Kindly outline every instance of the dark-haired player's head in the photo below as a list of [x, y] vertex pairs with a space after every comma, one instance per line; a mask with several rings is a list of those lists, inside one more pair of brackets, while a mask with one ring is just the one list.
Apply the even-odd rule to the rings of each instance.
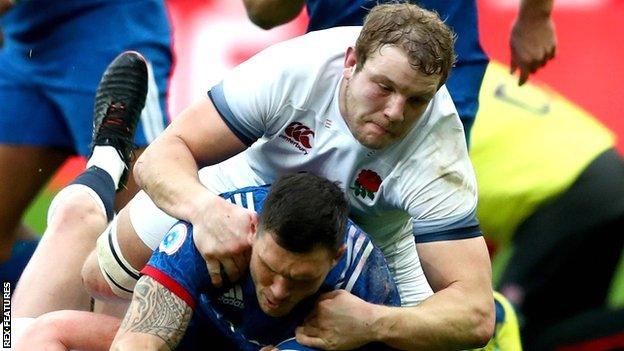
[[256, 292], [260, 307], [267, 314], [273, 316], [282, 316], [290, 312], [296, 304], [317, 291], [327, 275], [344, 251], [343, 239], [348, 213], [348, 204], [343, 192], [336, 184], [324, 178], [307, 173], [300, 173], [281, 177], [272, 186], [261, 213], [258, 231], [254, 240], [250, 268], [251, 274], [256, 286]]

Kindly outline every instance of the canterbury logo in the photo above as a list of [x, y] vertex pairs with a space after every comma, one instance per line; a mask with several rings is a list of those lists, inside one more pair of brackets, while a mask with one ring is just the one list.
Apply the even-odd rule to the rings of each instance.
[[313, 130], [299, 122], [291, 122], [285, 130], [286, 136], [281, 135], [279, 136], [288, 141], [292, 144], [296, 146], [307, 155], [306, 149], [312, 148], [311, 142], [315, 134]]

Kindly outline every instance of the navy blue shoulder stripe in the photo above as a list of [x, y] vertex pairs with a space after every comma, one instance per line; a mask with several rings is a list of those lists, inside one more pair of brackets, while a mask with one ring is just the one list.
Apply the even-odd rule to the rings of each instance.
[[439, 241], [454, 240], [458, 240], [482, 236], [482, 234], [479, 224], [471, 226], [460, 228], [453, 229], [437, 232], [419, 235], [415, 235], [415, 243], [423, 243]]
[[259, 138], [257, 136], [250, 135], [243, 130], [243, 128], [237, 125], [235, 116], [229, 107], [223, 93], [222, 84], [219, 84], [208, 91], [208, 96], [222, 119], [233, 133], [238, 137], [240, 141], [249, 146], [255, 142]]

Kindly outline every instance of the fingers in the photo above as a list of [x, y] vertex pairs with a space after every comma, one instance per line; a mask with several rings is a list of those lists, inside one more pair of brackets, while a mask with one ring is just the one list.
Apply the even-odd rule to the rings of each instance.
[[230, 281], [237, 281], [242, 275], [246, 270], [248, 261], [245, 258], [246, 255], [242, 254], [244, 255], [239, 255], [228, 257], [221, 258], [220, 261]]
[[223, 282], [223, 278], [222, 274], [225, 273], [230, 281], [237, 281], [246, 271], [249, 264], [250, 254], [250, 250], [247, 250], [242, 253], [234, 256], [225, 256], [229, 253], [225, 253], [220, 257], [206, 255], [204, 258], [206, 261], [207, 269], [211, 279], [212, 284], [217, 287], [221, 286]]
[[315, 308], [305, 317], [303, 321], [303, 325], [306, 326], [317, 327], [318, 325], [317, 321], [318, 319], [318, 310]]
[[523, 85], [528, 80], [529, 76], [545, 65], [556, 56], [556, 39], [554, 35], [554, 29], [549, 21], [538, 25], [534, 24], [528, 27], [520, 25], [517, 21], [512, 30], [512, 34], [510, 40], [511, 58], [510, 65], [510, 73], [513, 74], [517, 71], [519, 71], [518, 85]]
[[315, 328], [302, 326], [296, 328], [295, 333], [296, 341], [302, 345], [314, 348], [325, 349], [326, 344], [324, 340], [318, 336], [320, 334], [318, 329]]
[[214, 286], [219, 287], [222, 285], [221, 268], [220, 263], [218, 260], [214, 259], [206, 259], [205, 257], [206, 261], [207, 269], [210, 276], [211, 281]]
[[514, 74], [518, 67], [515, 61], [512, 57], [510, 65], [510, 74]]
[[535, 73], [539, 69], [545, 66], [548, 61], [550, 60], [552, 53], [549, 53], [544, 55], [541, 59], [537, 60], [532, 60], [520, 65], [520, 69], [519, 86], [521, 86], [526, 83], [530, 75]]
[[521, 86], [525, 84], [528, 79], [530, 73], [528, 70], [524, 69], [520, 69], [520, 74], [518, 82], [518, 85]]
[[324, 300], [331, 299], [347, 291], [343, 290], [339, 289], [340, 290], [335, 290], [331, 291], [321, 294], [317, 300], [317, 302], [323, 301]]
[[547, 55], [545, 61], [546, 61], [545, 63], [550, 60], [554, 59], [556, 55], [556, 47], [557, 46], [553, 47]]
[[200, 219], [198, 223], [194, 223], [194, 244], [205, 260], [212, 284], [217, 287], [222, 285], [225, 273], [231, 282], [238, 280], [248, 268], [250, 257], [250, 250], [253, 239], [249, 232], [255, 233], [257, 222], [257, 214], [225, 201], [219, 211], [213, 211], [211, 215]]

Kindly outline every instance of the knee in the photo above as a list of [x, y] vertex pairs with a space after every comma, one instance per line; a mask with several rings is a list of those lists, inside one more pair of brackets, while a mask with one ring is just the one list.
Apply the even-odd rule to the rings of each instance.
[[[95, 233], [99, 234], [106, 227], [107, 221], [106, 215], [102, 208], [95, 202], [89, 194], [83, 192], [76, 191], [63, 194], [59, 193], [50, 206], [48, 217], [48, 228], [52, 229], [57, 228], [63, 230], [49, 230], [46, 232], [57, 233], [67, 233], [72, 232], [66, 228], [80, 227], [86, 229], [81, 231], [75, 231], [82, 233]], [[85, 239], [82, 234], [80, 240]]]

